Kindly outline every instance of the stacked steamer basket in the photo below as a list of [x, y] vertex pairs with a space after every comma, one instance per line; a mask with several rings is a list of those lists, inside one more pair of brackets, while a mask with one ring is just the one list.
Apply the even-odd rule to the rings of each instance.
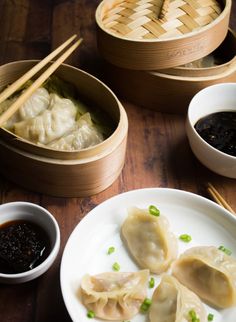
[[[119, 175], [123, 167], [125, 156], [128, 127], [127, 115], [124, 109], [116, 97], [109, 88], [96, 78], [83, 71], [68, 65], [61, 65], [56, 72], [56, 75], [68, 82], [74, 84], [77, 89], [79, 94], [92, 105], [98, 107], [103, 113], [107, 113], [115, 124], [115, 128], [112, 134], [104, 141], [92, 147], [77, 151], [62, 151], [40, 146], [29, 142], [15, 135], [1, 127], [0, 152], [0, 172], [14, 182], [29, 189], [55, 196], [72, 197], [77, 197], [88, 196], [99, 192], [110, 186]], [[13, 82], [36, 64], [36, 61], [20, 61], [8, 64], [0, 66], [0, 91], [7, 85]]]
[[[234, 33], [228, 29], [231, 6], [231, 0], [122, 0], [112, 1], [104, 0], [100, 4], [96, 12], [98, 48], [107, 62], [105, 66], [109, 83], [120, 95], [141, 106], [167, 112], [185, 112], [192, 96], [201, 89], [212, 84], [223, 82], [231, 82], [236, 80], [236, 65], [235, 61], [236, 49], [236, 39]], [[213, 55], [214, 63], [212, 64], [212, 59], [204, 59]]]

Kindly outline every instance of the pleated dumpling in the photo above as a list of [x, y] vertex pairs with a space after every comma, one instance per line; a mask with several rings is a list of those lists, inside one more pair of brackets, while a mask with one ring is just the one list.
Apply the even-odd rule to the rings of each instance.
[[[11, 129], [14, 124], [14, 123], [29, 119], [34, 117], [42, 112], [48, 108], [50, 100], [50, 96], [48, 92], [45, 88], [41, 87], [40, 87], [33, 93], [19, 109], [4, 125], [5, 128], [10, 129]], [[3, 112], [4, 111], [10, 107], [16, 100], [19, 97], [17, 96], [12, 97], [14, 98], [10, 98], [6, 100], [2, 103], [0, 105], [0, 112], [2, 108]]]
[[101, 143], [104, 139], [103, 140], [103, 135], [99, 132], [93, 124], [89, 113], [85, 113], [84, 115], [80, 117], [78, 121], [77, 121], [74, 129], [68, 134], [52, 142], [48, 145], [49, 147], [54, 149], [71, 151], [75, 150], [79, 150], [94, 146], [95, 145]]
[[25, 120], [31, 118], [32, 118], [39, 114], [46, 109], [47, 109], [50, 103], [50, 96], [48, 92], [45, 88], [41, 87], [36, 90], [26, 102], [20, 107], [19, 112], [18, 110], [21, 120]]
[[152, 300], [152, 304], [150, 309], [149, 316], [150, 322], [183, 322], [192, 321], [191, 317], [196, 316], [196, 321], [207, 322], [207, 315], [204, 307], [201, 301], [197, 295], [178, 282], [177, 279], [172, 276], [168, 275], [163, 275], [161, 282], [155, 290], [153, 294]]
[[46, 144], [62, 136], [66, 133], [72, 129], [75, 124], [75, 119], [77, 110], [75, 106], [72, 101], [68, 99], [62, 98], [55, 94], [50, 94], [50, 104], [48, 109], [47, 109], [37, 116], [14, 124], [14, 132], [21, 137], [33, 142], [37, 143]]
[[205, 301], [217, 307], [224, 308], [230, 307], [236, 305], [236, 260], [215, 247], [211, 246], [201, 246], [199, 247], [194, 247], [189, 249], [179, 257], [180, 258], [173, 263], [173, 274], [180, 282], [189, 288]]
[[93, 276], [85, 275], [82, 280], [81, 289], [82, 300], [87, 309], [94, 312], [96, 317], [108, 320], [125, 320], [130, 319], [138, 313], [141, 305], [146, 297], [149, 274], [148, 269], [136, 272], [109, 272], [103, 273]]
[[177, 256], [177, 240], [173, 233], [171, 232], [167, 218], [162, 215], [157, 217], [150, 214], [148, 210], [136, 208], [131, 208], [127, 218], [122, 225], [121, 230], [121, 235], [130, 253], [141, 268], [147, 268], [154, 273], [159, 274], [167, 270], [172, 262]]

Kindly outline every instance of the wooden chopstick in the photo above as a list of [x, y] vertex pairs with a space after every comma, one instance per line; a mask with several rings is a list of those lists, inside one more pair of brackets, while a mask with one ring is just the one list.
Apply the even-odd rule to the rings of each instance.
[[0, 127], [16, 112], [19, 108], [32, 94], [36, 89], [40, 87], [47, 78], [54, 72], [71, 53], [79, 46], [82, 40], [83, 39], [80, 39], [77, 41], [68, 49], [42, 74], [34, 81], [32, 85], [25, 90], [21, 95], [4, 113], [0, 115]]
[[211, 183], [208, 183], [207, 186], [207, 190], [210, 195], [214, 201], [229, 211], [233, 214], [235, 214], [235, 212], [234, 211], [226, 201], [215, 188]]
[[170, 3], [170, 0], [163, 0], [162, 6], [160, 10], [160, 12], [158, 16], [158, 19], [163, 19], [168, 11]]
[[0, 95], [0, 103], [4, 101], [31, 78], [40, 70], [50, 61], [54, 58], [65, 48], [78, 36], [74, 35], [71, 37], [62, 44], [47, 56], [21, 77], [5, 89]]

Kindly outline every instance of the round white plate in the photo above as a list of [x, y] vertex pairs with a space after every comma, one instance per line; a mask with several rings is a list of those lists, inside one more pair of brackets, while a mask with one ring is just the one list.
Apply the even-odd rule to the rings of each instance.
[[[77, 226], [72, 233], [68, 241], [63, 254], [61, 265], [61, 288], [65, 304], [71, 317], [74, 322], [82, 322], [91, 321], [86, 315], [87, 311], [81, 302], [78, 292], [80, 286], [81, 278], [86, 274], [97, 274], [102, 272], [111, 271], [113, 263], [118, 262], [121, 267], [121, 271], [137, 271], [139, 268], [130, 257], [123, 244], [120, 238], [120, 228], [127, 215], [127, 208], [134, 206], [142, 208], [146, 208], [150, 205], [156, 205], [163, 215], [167, 217], [170, 223], [171, 229], [177, 237], [181, 234], [186, 233], [192, 235], [192, 240], [189, 244], [179, 241], [179, 254], [189, 247], [200, 245], [213, 245], [217, 247], [223, 245], [232, 251], [232, 256], [236, 257], [236, 217], [213, 202], [195, 194], [179, 190], [162, 188], [150, 188], [131, 191], [116, 196], [104, 202], [90, 211], [82, 221]], [[236, 322], [236, 307], [225, 310], [217, 310], [209, 306], [205, 305], [208, 313], [214, 313], [214, 322]], [[132, 318], [132, 322], [147, 322], [148, 318], [140, 314]], [[110, 246], [114, 246], [116, 250], [113, 254], [107, 256], [107, 251]], [[155, 278], [157, 286], [159, 280], [159, 276], [151, 275]], [[148, 289], [148, 297], [151, 297], [153, 290]], [[94, 318], [93, 321], [102, 321]]]

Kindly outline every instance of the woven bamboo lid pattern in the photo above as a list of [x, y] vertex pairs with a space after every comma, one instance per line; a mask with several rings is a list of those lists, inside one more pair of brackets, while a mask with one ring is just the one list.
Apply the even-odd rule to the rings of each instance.
[[181, 36], [205, 26], [215, 20], [222, 13], [222, 8], [219, 2], [215, 0], [132, 0], [118, 0], [104, 6], [101, 19], [105, 29], [118, 36], [130, 39], [149, 39], [158, 38], [163, 39]]
[[98, 48], [103, 57], [109, 62], [119, 67], [140, 70], [154, 70], [168, 68], [182, 65], [206, 56], [218, 47], [224, 39], [228, 30], [232, 0], [103, 0], [99, 5], [96, 11], [97, 35], [97, 40]]

